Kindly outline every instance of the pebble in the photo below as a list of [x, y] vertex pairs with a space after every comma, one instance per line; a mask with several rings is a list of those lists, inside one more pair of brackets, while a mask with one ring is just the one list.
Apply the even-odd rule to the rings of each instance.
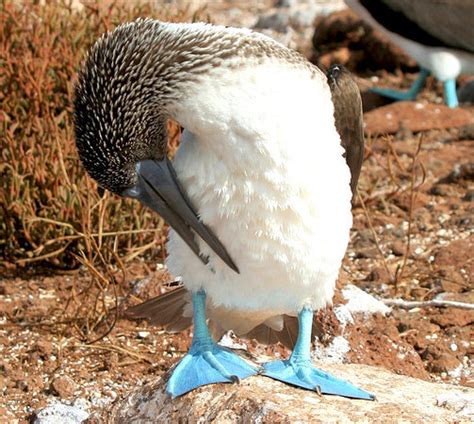
[[469, 202], [470, 202], [474, 201], [474, 190], [468, 190], [465, 195], [462, 199], [463, 200]]
[[71, 397], [78, 388], [76, 383], [68, 376], [59, 376], [54, 378], [51, 384], [51, 388], [53, 392], [57, 394], [62, 399], [66, 398]]
[[150, 336], [150, 332], [146, 331], [140, 331], [137, 333], [137, 337], [140, 339], [145, 339]]
[[275, 7], [281, 8], [284, 7], [292, 7], [296, 6], [297, 2], [297, 0], [279, 0], [275, 3]]
[[270, 29], [281, 33], [285, 33], [288, 31], [289, 21], [289, 14], [286, 12], [278, 12], [268, 15], [264, 15], [259, 18], [254, 28], [257, 29]]
[[62, 403], [54, 403], [42, 409], [36, 413], [33, 423], [36, 424], [79, 424], [89, 418], [89, 413], [82, 409], [72, 406], [66, 405]]

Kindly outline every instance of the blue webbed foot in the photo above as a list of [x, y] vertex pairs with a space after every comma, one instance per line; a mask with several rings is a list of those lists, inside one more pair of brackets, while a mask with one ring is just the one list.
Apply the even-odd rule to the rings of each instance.
[[391, 89], [387, 89], [374, 87], [369, 89], [371, 90], [370, 91], [380, 95], [394, 100], [401, 101], [408, 101], [415, 100], [417, 96], [417, 93], [415, 93], [410, 90], [403, 92], [405, 91], [400, 91]]
[[315, 391], [319, 394], [324, 394], [337, 395], [351, 398], [373, 400], [375, 397], [371, 394], [343, 380], [333, 377], [333, 376], [318, 369], [312, 365], [310, 360], [298, 362], [290, 359], [283, 361], [275, 361], [264, 364], [263, 375], [299, 387]]
[[271, 362], [264, 364], [261, 374], [292, 385], [315, 391], [320, 394], [326, 394], [337, 395], [351, 398], [371, 400], [376, 399], [373, 395], [343, 380], [337, 378], [316, 368], [312, 365], [310, 351], [313, 316], [313, 311], [304, 307], [298, 316], [299, 320], [299, 332], [297, 340], [292, 353], [288, 360]]
[[215, 383], [235, 383], [241, 380], [257, 373], [257, 369], [252, 366], [242, 359], [237, 355], [218, 345], [214, 344], [213, 346], [204, 348], [191, 348], [190, 352], [184, 357], [176, 367], [168, 381], [166, 392], [173, 397], [177, 397], [204, 385]]
[[422, 88], [426, 80], [430, 73], [427, 69], [422, 69], [418, 77], [414, 82], [408, 91], [399, 91], [390, 89], [378, 88], [371, 88], [370, 91], [385, 97], [400, 101], [405, 100], [415, 100], [418, 94]]
[[258, 370], [234, 353], [227, 349], [216, 344], [212, 339], [206, 323], [205, 310], [205, 293], [201, 291], [193, 294], [194, 318], [194, 333], [192, 345], [189, 352], [179, 363], [173, 371], [166, 388], [167, 393], [173, 397], [177, 397], [204, 385], [215, 383], [231, 383], [238, 382], [242, 379], [258, 373]]

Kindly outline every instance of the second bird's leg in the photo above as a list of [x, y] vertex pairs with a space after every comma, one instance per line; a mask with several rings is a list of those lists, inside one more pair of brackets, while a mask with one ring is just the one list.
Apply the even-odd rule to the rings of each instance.
[[449, 80], [443, 81], [444, 97], [445, 102], [448, 107], [453, 108], [457, 107], [458, 105], [458, 101], [456, 89], [456, 82], [453, 78]]
[[419, 75], [412, 85], [408, 91], [399, 91], [390, 89], [378, 88], [371, 88], [370, 91], [389, 98], [396, 100], [415, 100], [418, 94], [421, 90], [427, 78], [431, 73], [427, 70], [422, 68]]
[[298, 316], [299, 320], [299, 331], [297, 340], [292, 353], [289, 359], [284, 361], [275, 361], [264, 364], [263, 370], [262, 374], [272, 378], [278, 380], [300, 387], [316, 391], [318, 393], [338, 395], [353, 398], [373, 400], [374, 396], [367, 392], [354, 386], [350, 383], [336, 378], [331, 375], [320, 370], [313, 366], [310, 353], [313, 316], [313, 310], [304, 307]]
[[173, 371], [166, 388], [167, 393], [174, 397], [184, 394], [198, 387], [209, 384], [222, 382], [227, 383], [237, 382], [249, 376], [257, 374], [257, 369], [229, 350], [215, 343], [210, 334], [206, 321], [206, 293], [202, 290], [193, 294], [194, 322], [194, 333], [191, 347], [188, 353], [179, 363]]

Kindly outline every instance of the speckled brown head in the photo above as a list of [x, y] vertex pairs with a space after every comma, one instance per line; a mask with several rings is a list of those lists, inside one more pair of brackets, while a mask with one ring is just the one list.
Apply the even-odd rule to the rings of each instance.
[[76, 145], [81, 160], [88, 173], [104, 188], [119, 195], [134, 198], [157, 212], [172, 226], [195, 253], [207, 264], [207, 259], [201, 256], [195, 238], [195, 232], [234, 270], [239, 271], [224, 247], [213, 233], [200, 221], [180, 185], [167, 155], [166, 109], [173, 96], [179, 96], [178, 87], [183, 78], [188, 79], [201, 71], [207, 55], [205, 48], [209, 38], [189, 52], [183, 50], [183, 45], [189, 44], [192, 33], [187, 31], [170, 38], [170, 31], [162, 31], [167, 24], [147, 19], [142, 19], [132, 23], [122, 25], [114, 31], [103, 36], [91, 49], [79, 73], [74, 99]]

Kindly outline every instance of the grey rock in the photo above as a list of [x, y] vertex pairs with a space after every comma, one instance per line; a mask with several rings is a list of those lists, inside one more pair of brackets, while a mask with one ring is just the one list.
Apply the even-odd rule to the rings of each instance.
[[277, 12], [271, 14], [260, 16], [254, 28], [257, 29], [269, 29], [274, 30], [281, 33], [285, 33], [288, 31], [289, 21], [289, 14], [285, 12]]
[[459, 88], [457, 93], [458, 97], [460, 103], [467, 103], [474, 104], [474, 79], [463, 85], [460, 89]]
[[452, 385], [433, 383], [392, 373], [379, 368], [362, 365], [324, 364], [322, 368], [375, 394], [378, 400], [374, 402], [348, 399], [336, 396], [319, 396], [315, 393], [289, 386], [262, 376], [251, 377], [235, 385], [225, 384], [217, 384], [205, 386], [184, 396], [172, 400], [165, 394], [165, 381], [160, 379], [153, 383], [137, 389], [103, 413], [104, 421], [116, 423], [139, 422], [196, 422], [243, 423], [247, 422], [358, 423], [376, 422], [381, 423], [396, 423], [400, 422], [415, 423], [467, 423], [474, 418], [474, 412], [471, 406], [474, 399], [474, 389], [457, 387]]
[[38, 411], [35, 415], [34, 424], [77, 424], [81, 423], [88, 418], [90, 414], [86, 411], [77, 407], [68, 405], [61, 403], [54, 403]]
[[290, 7], [294, 7], [298, 2], [297, 0], [277, 0], [274, 6], [280, 8]]

